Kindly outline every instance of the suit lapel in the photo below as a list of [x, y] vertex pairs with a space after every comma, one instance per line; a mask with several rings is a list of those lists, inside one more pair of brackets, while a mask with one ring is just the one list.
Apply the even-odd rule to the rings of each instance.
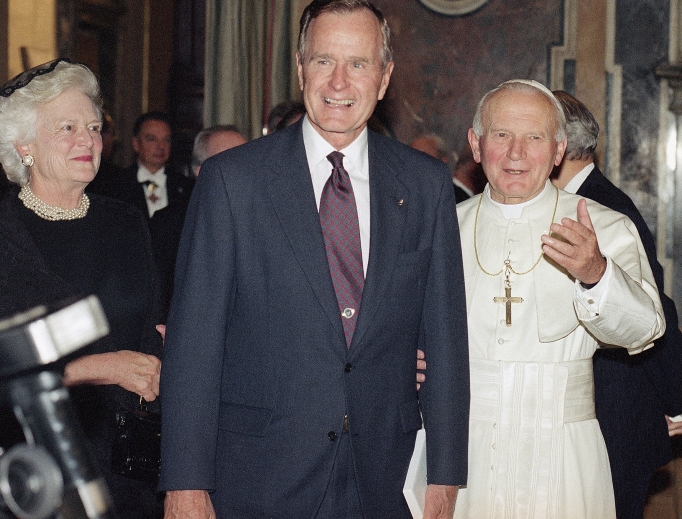
[[[329, 270], [319, 217], [303, 142], [300, 124], [296, 124], [297, 130], [289, 133], [292, 137], [279, 140], [277, 148], [273, 150], [273, 168], [268, 185], [269, 196], [298, 263], [301, 268], [318, 300], [341, 340], [346, 344], [338, 305]], [[287, 157], [285, 161], [274, 157]]]
[[409, 191], [399, 178], [400, 166], [375, 133], [370, 131], [368, 138], [370, 196], [370, 251], [368, 269], [365, 281], [360, 311], [351, 347], [361, 341], [371, 324], [389, 284], [400, 249], [401, 238], [409, 204]]
[[591, 198], [590, 193], [599, 185], [601, 173], [596, 166], [593, 169], [588, 175], [583, 182], [576, 192], [577, 195], [589, 198]]

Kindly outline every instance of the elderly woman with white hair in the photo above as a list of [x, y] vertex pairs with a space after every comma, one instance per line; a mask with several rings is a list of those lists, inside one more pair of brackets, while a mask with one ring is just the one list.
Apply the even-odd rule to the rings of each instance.
[[[0, 319], [42, 304], [52, 304], [73, 296], [95, 294], [99, 297], [110, 324], [109, 336], [89, 346], [85, 353], [64, 363], [64, 384], [69, 386], [74, 404], [99, 467], [104, 474], [120, 518], [156, 518], [162, 516], [162, 501], [157, 497], [151, 484], [115, 475], [110, 468], [117, 410], [134, 406], [141, 397], [150, 402], [158, 397], [159, 385], [161, 339], [155, 329], [163, 314], [159, 302], [148, 229], [139, 210], [121, 202], [94, 194], [86, 195], [84, 189], [96, 176], [102, 151], [100, 94], [97, 79], [87, 67], [58, 59], [27, 71], [0, 87], [0, 162], [12, 186], [5, 192], [0, 203]], [[3, 424], [0, 442], [9, 442], [9, 428]]]

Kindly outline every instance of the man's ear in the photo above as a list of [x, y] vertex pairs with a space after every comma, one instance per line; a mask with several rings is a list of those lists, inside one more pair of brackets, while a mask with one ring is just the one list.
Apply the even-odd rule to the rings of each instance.
[[131, 142], [133, 150], [137, 153], [139, 153], [139, 138], [134, 136], [134, 137], [131, 138]]
[[303, 65], [301, 59], [300, 53], [296, 52], [297, 75], [298, 77], [299, 87], [300, 91], [303, 91], [304, 82], [303, 73]]

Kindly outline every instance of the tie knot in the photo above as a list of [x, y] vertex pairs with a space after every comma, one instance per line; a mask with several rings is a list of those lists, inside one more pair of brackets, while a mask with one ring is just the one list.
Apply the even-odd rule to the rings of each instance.
[[336, 168], [343, 169], [343, 159], [344, 155], [341, 152], [337, 151], [333, 151], [333, 152], [328, 155], [327, 154], [327, 159], [330, 161], [333, 166], [333, 168]]

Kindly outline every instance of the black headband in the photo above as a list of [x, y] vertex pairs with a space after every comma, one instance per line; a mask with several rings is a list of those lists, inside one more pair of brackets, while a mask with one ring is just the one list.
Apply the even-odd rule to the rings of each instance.
[[0, 87], [0, 97], [8, 97], [14, 93], [15, 91], [24, 87], [30, 83], [36, 77], [52, 72], [60, 62], [73, 63], [69, 58], [59, 58], [54, 60], [37, 66], [23, 72], [12, 79]]

